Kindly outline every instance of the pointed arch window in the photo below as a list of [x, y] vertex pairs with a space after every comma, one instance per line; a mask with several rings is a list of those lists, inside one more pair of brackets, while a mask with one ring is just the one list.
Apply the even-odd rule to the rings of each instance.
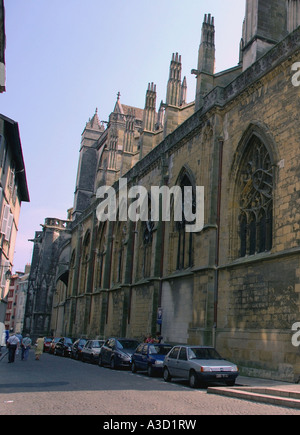
[[[180, 185], [182, 196], [182, 220], [176, 223], [176, 229], [178, 234], [177, 255], [177, 270], [188, 268], [193, 266], [193, 234], [191, 231], [190, 233], [186, 231], [186, 225], [190, 225], [192, 222], [187, 222], [185, 217], [184, 210], [184, 203], [185, 199], [184, 194], [184, 187], [193, 187], [193, 183], [191, 182], [190, 178], [186, 172], [181, 176]], [[193, 188], [192, 207], [192, 213], [195, 213], [196, 202], [195, 197], [194, 190]]]
[[97, 289], [102, 288], [103, 284], [104, 264], [105, 264], [106, 252], [106, 240], [107, 222], [103, 223], [105, 224], [100, 224], [99, 229], [98, 227], [97, 243], [97, 247], [95, 253], [95, 269], [94, 284], [94, 288]]
[[75, 271], [75, 257], [76, 259], [75, 251], [73, 251], [71, 256], [69, 272], [69, 280], [68, 284], [67, 297], [70, 297], [72, 294], [74, 281]]
[[82, 294], [86, 292], [87, 290], [87, 280], [88, 268], [90, 256], [90, 233], [89, 231], [86, 235], [83, 243], [83, 247], [81, 259], [80, 282], [80, 292], [78, 293]]
[[240, 204], [239, 224], [240, 242], [240, 256], [242, 257], [272, 250], [273, 230], [273, 205], [274, 173], [273, 166], [270, 155], [266, 147], [258, 137], [254, 136], [249, 142], [243, 162], [238, 182], [241, 187], [241, 191], [239, 200]]
[[116, 163], [117, 151], [118, 137], [115, 135], [113, 135], [110, 141], [109, 156], [109, 168], [112, 169], [116, 169]]
[[151, 273], [152, 253], [152, 246], [153, 238], [154, 224], [151, 220], [147, 220], [149, 221], [143, 222], [143, 277], [145, 278], [150, 277]]

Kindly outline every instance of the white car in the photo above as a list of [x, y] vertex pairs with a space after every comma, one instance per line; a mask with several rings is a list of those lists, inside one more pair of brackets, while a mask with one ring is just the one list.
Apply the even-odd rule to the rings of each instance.
[[192, 388], [196, 388], [200, 384], [205, 384], [214, 381], [220, 381], [229, 386], [235, 385], [235, 382], [238, 375], [238, 367], [234, 364], [223, 359], [213, 347], [197, 346], [184, 346], [178, 345], [173, 348], [164, 359], [163, 370], [163, 376], [165, 381], [168, 382], [173, 378], [180, 378], [189, 380], [189, 383]]

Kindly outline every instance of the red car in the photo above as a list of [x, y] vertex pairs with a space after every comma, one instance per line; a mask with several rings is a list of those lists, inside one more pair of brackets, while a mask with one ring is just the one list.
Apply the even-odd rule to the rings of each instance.
[[45, 337], [44, 340], [44, 352], [49, 352], [52, 341], [52, 338]]
[[54, 354], [55, 346], [58, 341], [59, 341], [61, 337], [57, 337], [53, 338], [53, 339], [50, 344], [49, 352], [50, 354]]

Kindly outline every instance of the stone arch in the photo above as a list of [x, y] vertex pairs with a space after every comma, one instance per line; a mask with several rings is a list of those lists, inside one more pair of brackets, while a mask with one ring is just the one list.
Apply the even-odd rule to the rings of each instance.
[[278, 158], [277, 147], [272, 137], [263, 125], [258, 123], [251, 124], [243, 135], [240, 141], [233, 159], [230, 176], [233, 194], [231, 244], [230, 249], [232, 258], [243, 257], [269, 251], [273, 248], [273, 220], [274, 192], [276, 181], [276, 173], [275, 169]]

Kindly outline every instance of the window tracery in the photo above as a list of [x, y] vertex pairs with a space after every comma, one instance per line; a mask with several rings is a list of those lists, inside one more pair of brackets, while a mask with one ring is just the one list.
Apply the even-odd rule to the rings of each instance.
[[260, 139], [255, 136], [248, 147], [240, 175], [239, 184], [241, 186], [239, 223], [240, 227], [240, 256], [243, 257], [271, 250], [272, 246], [273, 196], [274, 173], [270, 155], [267, 149]]

